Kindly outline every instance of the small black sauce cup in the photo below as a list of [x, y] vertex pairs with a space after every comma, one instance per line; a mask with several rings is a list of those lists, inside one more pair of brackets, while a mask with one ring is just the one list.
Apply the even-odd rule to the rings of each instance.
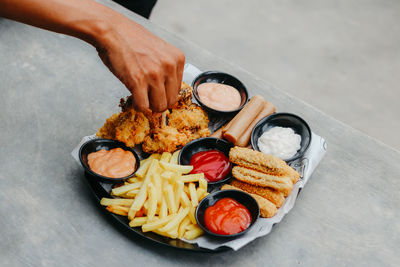
[[[182, 149], [179, 154], [178, 161], [180, 165], [190, 165], [190, 161], [193, 156], [197, 153], [203, 151], [213, 150], [217, 150], [221, 152], [229, 159], [229, 151], [234, 146], [230, 143], [222, 139], [211, 137], [206, 137], [204, 138], [200, 138], [192, 141], [185, 145]], [[232, 177], [231, 169], [228, 174], [223, 179], [213, 182], [208, 182], [208, 185], [212, 188], [219, 185], [228, 182]]]
[[[215, 71], [208, 71], [202, 73], [193, 80], [192, 85], [193, 90], [193, 94], [196, 100], [202, 107], [202, 108], [211, 113], [228, 114], [234, 114], [240, 111], [248, 101], [248, 92], [245, 86], [240, 80], [233, 76], [229, 74], [223, 72]], [[240, 106], [236, 109], [227, 111], [219, 110], [214, 109], [204, 104], [201, 100], [198, 93], [197, 88], [200, 84], [205, 83], [209, 83], [211, 82], [218, 83], [227, 85], [231, 86], [236, 89], [239, 93], [241, 97], [241, 102]]]
[[[202, 199], [196, 209], [195, 217], [198, 224], [204, 231], [210, 235], [218, 237], [228, 238], [232, 238], [237, 237], [246, 233], [256, 222], [259, 217], [260, 212], [258, 204], [256, 200], [250, 195], [242, 191], [236, 190], [220, 190], [222, 191], [217, 191], [208, 195]], [[219, 200], [224, 198], [231, 198], [235, 200], [247, 208], [250, 213], [251, 217], [251, 222], [248, 228], [247, 228], [241, 232], [235, 234], [227, 235], [218, 234], [211, 231], [206, 227], [205, 220], [205, 213], [207, 208], [214, 205]]]
[[300, 148], [295, 155], [288, 159], [285, 159], [286, 162], [290, 162], [302, 157], [309, 147], [311, 142], [312, 134], [311, 130], [308, 124], [300, 117], [296, 115], [288, 113], [276, 113], [264, 118], [257, 123], [252, 132], [251, 137], [251, 144], [254, 150], [260, 151], [258, 144], [258, 140], [264, 132], [274, 127], [280, 127], [291, 128], [297, 134], [301, 136]]
[[[111, 183], [117, 183], [132, 177], [140, 166], [140, 160], [137, 154], [133, 149], [128, 147], [124, 143], [113, 140], [105, 139], [93, 139], [84, 143], [80, 148], [79, 153], [79, 157], [81, 164], [87, 174], [88, 174], [92, 177], [97, 180], [102, 182]], [[115, 148], [120, 148], [126, 151], [132, 152], [136, 160], [136, 167], [133, 173], [127, 176], [119, 178], [113, 178], [100, 175], [90, 169], [88, 162], [88, 158], [87, 158], [90, 153], [98, 151], [102, 149], [110, 150]]]

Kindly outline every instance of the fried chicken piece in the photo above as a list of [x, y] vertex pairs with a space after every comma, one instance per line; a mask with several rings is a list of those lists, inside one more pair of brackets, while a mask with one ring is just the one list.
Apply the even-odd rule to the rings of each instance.
[[198, 130], [194, 132], [190, 132], [190, 136], [189, 138], [191, 142], [192, 140], [204, 137], [206, 137], [210, 136], [210, 130], [208, 128], [205, 128]]
[[137, 112], [133, 108], [118, 114], [114, 114], [107, 120], [103, 127], [99, 129], [96, 135], [102, 138], [117, 140], [125, 143], [128, 147], [132, 147], [143, 142], [145, 138], [150, 132], [150, 127], [149, 120], [145, 117], [143, 113]]
[[150, 127], [151, 129], [164, 128], [167, 124], [167, 115], [170, 113], [169, 110], [167, 110], [162, 113], [151, 113], [146, 114], [146, 116], [148, 119], [150, 123]]
[[155, 120], [158, 126], [152, 129], [152, 133], [151, 136], [146, 137], [142, 147], [145, 152], [150, 153], [172, 152], [182, 147], [189, 142], [197, 138], [209, 136], [210, 132], [208, 128], [208, 122], [209, 122], [207, 114], [198, 106], [194, 104], [187, 105], [182, 105], [178, 108], [173, 108], [170, 114], [166, 113], [166, 120], [163, 118]]
[[173, 152], [182, 147], [189, 142], [186, 134], [178, 132], [178, 129], [168, 126], [163, 127], [165, 128], [159, 128], [153, 130], [152, 136], [146, 136], [143, 143], [142, 148], [144, 152], [149, 153]]
[[128, 146], [133, 146], [143, 142], [143, 151], [150, 153], [172, 152], [182, 147], [189, 142], [197, 138], [209, 136], [210, 134], [208, 127], [209, 120], [207, 114], [198, 106], [191, 102], [193, 91], [187, 83], [183, 83], [178, 97], [178, 101], [170, 111], [168, 110], [162, 113], [152, 113], [150, 110], [144, 113], [135, 111], [133, 107], [132, 96], [120, 100], [121, 113], [112, 115], [98, 132], [97, 135], [104, 138], [117, 140], [123, 142]]
[[[193, 94], [193, 90], [190, 85], [184, 82], [181, 83], [181, 88], [178, 94], [177, 103], [171, 108], [178, 108], [182, 106], [189, 105], [193, 102], [191, 101]], [[124, 111], [134, 108], [133, 105], [132, 94], [125, 99], [123, 98], [120, 99], [120, 106], [123, 112]]]
[[201, 129], [208, 128], [208, 124], [209, 122], [207, 114], [198, 106], [194, 103], [183, 108], [178, 108], [172, 109], [172, 113], [168, 115], [168, 125], [175, 128], [179, 130], [189, 130], [193, 132]]
[[177, 102], [172, 108], [178, 108], [182, 106], [188, 106], [192, 104], [193, 91], [192, 87], [188, 84], [182, 81], [181, 88], [178, 95]]
[[97, 131], [96, 135], [101, 138], [110, 139], [114, 139], [115, 137], [115, 128], [116, 122], [118, 119], [119, 114], [113, 114], [112, 116], [108, 118], [102, 127]]

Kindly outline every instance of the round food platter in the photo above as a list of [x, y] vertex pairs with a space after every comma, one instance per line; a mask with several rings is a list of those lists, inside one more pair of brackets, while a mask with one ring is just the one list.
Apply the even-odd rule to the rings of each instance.
[[[240, 86], [242, 101], [240, 108], [234, 112], [218, 112], [206, 108], [196, 96], [196, 78], [192, 84], [193, 88], [183, 82], [177, 106], [156, 117], [149, 117], [150, 129], [144, 142], [133, 142], [136, 137], [133, 132], [130, 140], [119, 138], [112, 129], [124, 127], [134, 130], [135, 121], [124, 120], [131, 117], [143, 116], [141, 120], [147, 120], [145, 116], [129, 107], [131, 100], [121, 100], [122, 113], [111, 116], [95, 136], [85, 137], [72, 153], [75, 159], [80, 162], [85, 172], [85, 180], [101, 208], [116, 226], [127, 232], [131, 233], [158, 244], [178, 249], [199, 252], [217, 252], [240, 248], [255, 238], [266, 235], [271, 231], [273, 225], [280, 222], [284, 216], [293, 206], [299, 192], [307, 181], [312, 172], [304, 173], [308, 159], [303, 157], [311, 141], [311, 130], [303, 120], [305, 132], [302, 137], [306, 142], [301, 143], [302, 147], [296, 161], [285, 161], [272, 155], [266, 155], [260, 151], [255, 143], [273, 118], [280, 116], [274, 105], [258, 95], [250, 99], [244, 86]], [[247, 231], [255, 237], [242, 243], [240, 231], [226, 236], [215, 236], [203, 223], [204, 210], [199, 213], [200, 203], [208, 203], [203, 209], [216, 205], [215, 194], [228, 195], [228, 191], [233, 191], [229, 197], [243, 205], [254, 214], [250, 221], [255, 231]], [[136, 158], [136, 169], [131, 175], [113, 180], [91, 170], [89, 156], [105, 149], [107, 153], [116, 148], [131, 152]], [[184, 124], [191, 123], [196, 127], [184, 128], [185, 134], [192, 130], [192, 138], [183, 143], [177, 144], [161, 141], [157, 144], [166, 147], [153, 150], [157, 141], [157, 130], [162, 133], [163, 129], [175, 128], [176, 136], [183, 135], [179, 131]], [[226, 163], [223, 177], [211, 180], [209, 174], [220, 169], [209, 166], [198, 174], [195, 161], [196, 155], [204, 156], [210, 154], [208, 161], [214, 166], [221, 163], [210, 159], [214, 156]], [[206, 75], [215, 75], [216, 72], [206, 72], [202, 82], [216, 82]], [[282, 122], [284, 126], [295, 130], [295, 134], [301, 134], [295, 125]], [[120, 115], [125, 124], [115, 125], [115, 117]], [[145, 124], [138, 124], [140, 131], [145, 131]], [[222, 77], [232, 78], [227, 74], [222, 72]], [[293, 114], [282, 114], [286, 116], [298, 117]], [[259, 180], [266, 180], [260, 185]], [[225, 78], [219, 82], [225, 83]]]

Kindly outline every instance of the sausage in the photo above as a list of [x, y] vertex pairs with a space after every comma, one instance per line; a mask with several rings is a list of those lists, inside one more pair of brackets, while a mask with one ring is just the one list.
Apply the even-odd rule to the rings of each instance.
[[264, 105], [264, 100], [262, 96], [256, 95], [251, 98], [251, 99], [244, 107], [235, 117], [232, 121], [232, 123], [228, 124], [229, 128], [224, 132], [224, 138], [228, 141], [235, 144], [237, 140], [248, 127], [262, 109]]
[[223, 136], [223, 130], [225, 126], [226, 128], [227, 124], [226, 124], [222, 126], [216, 131], [212, 134], [211, 133], [210, 137], [221, 138], [222, 140]]
[[276, 111], [276, 107], [271, 103], [267, 101], [265, 101], [263, 108], [259, 114], [256, 117], [245, 131], [244, 131], [235, 144], [235, 145], [243, 147], [245, 147], [249, 144], [251, 136], [252, 131], [257, 123], [263, 118], [269, 115], [274, 113]]

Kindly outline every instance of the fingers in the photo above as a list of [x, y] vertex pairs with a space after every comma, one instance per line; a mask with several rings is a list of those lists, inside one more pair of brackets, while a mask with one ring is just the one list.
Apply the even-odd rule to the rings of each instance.
[[177, 80], [179, 85], [178, 86], [180, 87], [182, 81], [184, 69], [185, 61], [185, 57], [183, 53], [179, 51], [180, 53], [178, 57], [177, 72], [176, 71], [177, 76]]
[[185, 58], [183, 53], [178, 50], [175, 57], [174, 58], [170, 63], [166, 65], [166, 74], [167, 72], [166, 81], [166, 86], [165, 84], [167, 98], [168, 108], [172, 107], [176, 102], [178, 97], [179, 90], [180, 90], [183, 73]]
[[127, 86], [133, 97], [133, 104], [135, 108], [135, 109], [140, 111], [145, 112], [150, 108], [148, 94], [148, 87], [146, 82], [138, 76], [131, 75], [131, 81], [129, 84], [132, 86]]
[[166, 79], [165, 85], [167, 104], [168, 108], [170, 108], [176, 103], [179, 90], [180, 86], [178, 84], [177, 77], [174, 73], [174, 75], [167, 76]]
[[149, 105], [148, 90], [146, 87], [136, 87], [135, 89], [131, 91], [133, 98], [133, 104], [136, 110], [143, 111], [141, 112], [146, 112], [150, 107]]
[[167, 100], [164, 82], [165, 81], [158, 78], [155, 81], [153, 78], [153, 81], [150, 86], [149, 92], [150, 108], [155, 112], [162, 112], [166, 110], [168, 105]]
[[171, 107], [176, 103], [181, 85], [185, 59], [183, 53], [176, 49], [173, 54], [166, 57], [162, 57], [154, 61], [150, 61], [146, 64], [137, 64], [138, 68], [129, 71], [130, 74], [128, 79], [123, 79], [124, 77], [120, 79], [128, 88], [132, 92], [134, 108], [145, 113], [149, 108], [154, 112], [162, 112]]

